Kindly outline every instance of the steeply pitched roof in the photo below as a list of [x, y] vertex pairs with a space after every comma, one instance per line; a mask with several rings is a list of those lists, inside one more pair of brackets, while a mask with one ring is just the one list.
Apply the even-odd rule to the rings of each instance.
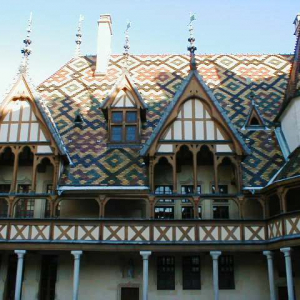
[[[148, 171], [143, 159], [138, 152], [152, 134], [167, 108], [173, 100], [177, 91], [183, 83], [189, 72], [189, 55], [131, 55], [128, 62], [128, 68], [137, 88], [148, 107], [146, 120], [142, 125], [141, 145], [134, 148], [130, 147], [114, 148], [107, 144], [107, 123], [99, 106], [109, 94], [116, 82], [122, 74], [122, 55], [115, 55], [110, 58], [107, 76], [94, 76], [96, 56], [81, 57], [70, 61], [52, 76], [39, 86], [39, 90], [48, 107], [70, 155], [73, 163], [62, 176], [60, 185], [116, 185], [123, 186], [148, 185]], [[288, 55], [196, 55], [198, 71], [236, 130], [250, 149], [251, 153], [245, 160], [243, 164], [244, 186], [265, 186], [284, 164], [284, 160], [274, 133], [273, 121], [278, 112], [284, 96], [289, 74], [292, 56]], [[271, 129], [257, 132], [240, 130], [244, 125], [251, 106], [250, 90], [246, 80], [249, 76], [253, 82], [253, 88], [257, 97], [256, 102], [265, 121], [267, 127]], [[75, 126], [74, 121], [75, 115], [79, 110], [85, 121], [81, 128]]]
[[296, 43], [293, 60], [292, 62], [289, 79], [285, 95], [284, 100], [281, 107], [276, 119], [276, 121], [279, 120], [280, 116], [281, 116], [285, 109], [289, 104], [292, 99], [297, 96], [300, 96], [300, 33], [297, 38]]
[[187, 78], [183, 81], [181, 86], [177, 91], [173, 99], [165, 111], [160, 121], [154, 130], [152, 134], [140, 152], [142, 156], [145, 156], [148, 152], [156, 136], [160, 133], [174, 108], [180, 99], [183, 93], [188, 86], [194, 76], [198, 82], [213, 103], [213, 104], [221, 115], [224, 120], [227, 124], [237, 140], [240, 144], [244, 150], [246, 154], [250, 154], [250, 151], [244, 141], [241, 137], [236, 129], [232, 124], [230, 120], [224, 110], [216, 99], [213, 93], [205, 83], [202, 78], [199, 74], [197, 70], [192, 70], [189, 74]]
[[300, 147], [298, 147], [290, 154], [289, 159], [286, 163], [282, 169], [276, 177], [274, 181], [283, 180], [285, 180], [296, 176], [300, 176]]
[[135, 95], [137, 98], [142, 109], [146, 109], [147, 108], [147, 104], [144, 101], [132, 79], [128, 71], [124, 70], [122, 74], [113, 87], [110, 93], [106, 98], [100, 105], [100, 108], [106, 109], [113, 96], [119, 91], [126, 86], [127, 82], [128, 83], [135, 94]]
[[57, 129], [54, 121], [47, 106], [45, 106], [42, 100], [40, 95], [29, 79], [27, 73], [19, 73], [9, 92], [7, 94], [5, 98], [2, 102], [0, 106], [0, 112], [2, 111], [11, 99], [17, 95], [19, 91], [25, 89], [26, 91], [31, 97], [35, 105], [40, 113], [50, 132], [59, 150], [61, 155], [64, 155], [68, 157], [68, 154], [65, 147], [61, 137]]

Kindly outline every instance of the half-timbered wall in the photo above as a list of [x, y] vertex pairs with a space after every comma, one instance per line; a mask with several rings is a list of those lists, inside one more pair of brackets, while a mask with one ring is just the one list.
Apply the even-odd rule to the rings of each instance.
[[217, 144], [216, 149], [217, 152], [233, 152], [230, 146], [230, 140], [228, 144], [224, 144], [224, 141], [228, 141], [228, 138], [225, 133], [217, 123], [211, 116], [208, 109], [199, 99], [191, 99], [193, 100], [188, 100], [182, 105], [176, 118], [165, 131], [162, 136], [161, 142], [159, 144], [158, 149], [158, 153], [167, 153], [174, 152], [174, 145], [169, 144], [164, 142], [175, 140], [176, 141], [215, 141], [220, 141], [220, 144]]
[[132, 94], [126, 89], [121, 89], [123, 90], [120, 90], [112, 104], [112, 107], [116, 108], [123, 107], [127, 107], [129, 108], [136, 107], [136, 102]]

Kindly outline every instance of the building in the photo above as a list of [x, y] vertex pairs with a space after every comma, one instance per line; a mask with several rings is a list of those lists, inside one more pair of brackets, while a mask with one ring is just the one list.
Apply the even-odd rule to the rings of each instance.
[[189, 55], [130, 55], [128, 29], [124, 55], [111, 55], [112, 22], [110, 15], [101, 15], [99, 20], [98, 47], [96, 56], [80, 55], [81, 24], [77, 34], [75, 57], [35, 89], [28, 76], [28, 57], [30, 53], [30, 25], [23, 52], [23, 60], [15, 82], [0, 106], [0, 248], [1, 252], [0, 281], [0, 299], [44, 300], [83, 299], [97, 300], [224, 299], [273, 300], [295, 299], [300, 297], [300, 139], [300, 14], [295, 21], [296, 48], [293, 55], [196, 55], [191, 17]]

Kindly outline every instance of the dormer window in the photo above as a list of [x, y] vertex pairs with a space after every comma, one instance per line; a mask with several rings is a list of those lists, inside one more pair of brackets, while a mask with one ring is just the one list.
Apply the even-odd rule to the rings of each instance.
[[110, 95], [103, 101], [100, 106], [108, 123], [108, 142], [115, 145], [118, 144], [136, 144], [140, 142], [141, 122], [145, 120], [147, 107], [137, 89], [130, 78], [129, 74], [124, 73], [112, 90]]
[[132, 110], [125, 109], [119, 110], [111, 109], [110, 136], [110, 141], [113, 143], [134, 143], [138, 142], [139, 138], [139, 132], [138, 115], [136, 110]]

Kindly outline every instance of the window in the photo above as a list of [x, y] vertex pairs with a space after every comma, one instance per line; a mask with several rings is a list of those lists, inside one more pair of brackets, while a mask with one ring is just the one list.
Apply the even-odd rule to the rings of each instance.
[[221, 205], [213, 205], [213, 218], [216, 219], [229, 219], [229, 206]]
[[19, 184], [18, 187], [18, 193], [30, 193], [31, 191], [31, 185], [29, 184]]
[[[220, 185], [218, 186], [219, 188], [219, 193], [222, 194], [228, 194], [228, 186], [226, 185]], [[216, 193], [215, 189], [215, 185], [212, 185], [212, 193], [214, 194]]]
[[[194, 186], [192, 185], [182, 185], [181, 188], [181, 194], [193, 194], [194, 192]], [[201, 194], [201, 185], [197, 185], [197, 194]]]
[[197, 290], [201, 289], [200, 272], [200, 257], [198, 256], [191, 256], [187, 257], [183, 257], [182, 263], [183, 263], [182, 269], [183, 283], [183, 290]]
[[51, 194], [53, 189], [53, 184], [47, 184], [46, 189], [46, 193]]
[[156, 206], [155, 209], [155, 219], [174, 219], [174, 207], [170, 206]]
[[16, 207], [16, 209], [15, 216], [19, 218], [33, 218], [34, 214], [35, 199], [21, 199], [17, 202]]
[[219, 289], [235, 289], [234, 270], [234, 260], [232, 255], [221, 255], [219, 258]]
[[6, 200], [4, 199], [0, 199], [0, 217], [5, 218], [8, 216], [8, 204]]
[[159, 186], [155, 186], [155, 194], [172, 194], [173, 192], [173, 186], [171, 185], [161, 185]]
[[198, 206], [198, 213], [200, 220], [202, 217], [202, 206]]
[[42, 300], [54, 300], [55, 298], [55, 289], [57, 277], [57, 256], [48, 255], [44, 255], [42, 259], [41, 273], [40, 282], [40, 295], [39, 299]]
[[[9, 256], [7, 272], [6, 281], [6, 285], [5, 289], [4, 298], [2, 299], [9, 300], [15, 299], [15, 285], [16, 281], [17, 265], [17, 257], [15, 254]], [[24, 278], [22, 275], [22, 279]], [[24, 273], [24, 268], [23, 271]]]
[[175, 258], [171, 256], [165, 256], [161, 257], [158, 257], [157, 262], [157, 289], [160, 290], [175, 290]]
[[112, 110], [111, 115], [111, 120], [110, 124], [111, 128], [110, 141], [113, 143], [136, 143], [138, 140], [138, 116], [136, 110], [128, 110], [124, 109], [119, 111]]
[[45, 202], [45, 210], [44, 217], [46, 218], [50, 218], [51, 215], [50, 202], [49, 200], [45, 200], [46, 204]]
[[9, 193], [10, 191], [10, 184], [0, 184], [0, 193]]
[[181, 210], [182, 219], [193, 219], [194, 217], [194, 211], [193, 206], [183, 206], [182, 205]]

